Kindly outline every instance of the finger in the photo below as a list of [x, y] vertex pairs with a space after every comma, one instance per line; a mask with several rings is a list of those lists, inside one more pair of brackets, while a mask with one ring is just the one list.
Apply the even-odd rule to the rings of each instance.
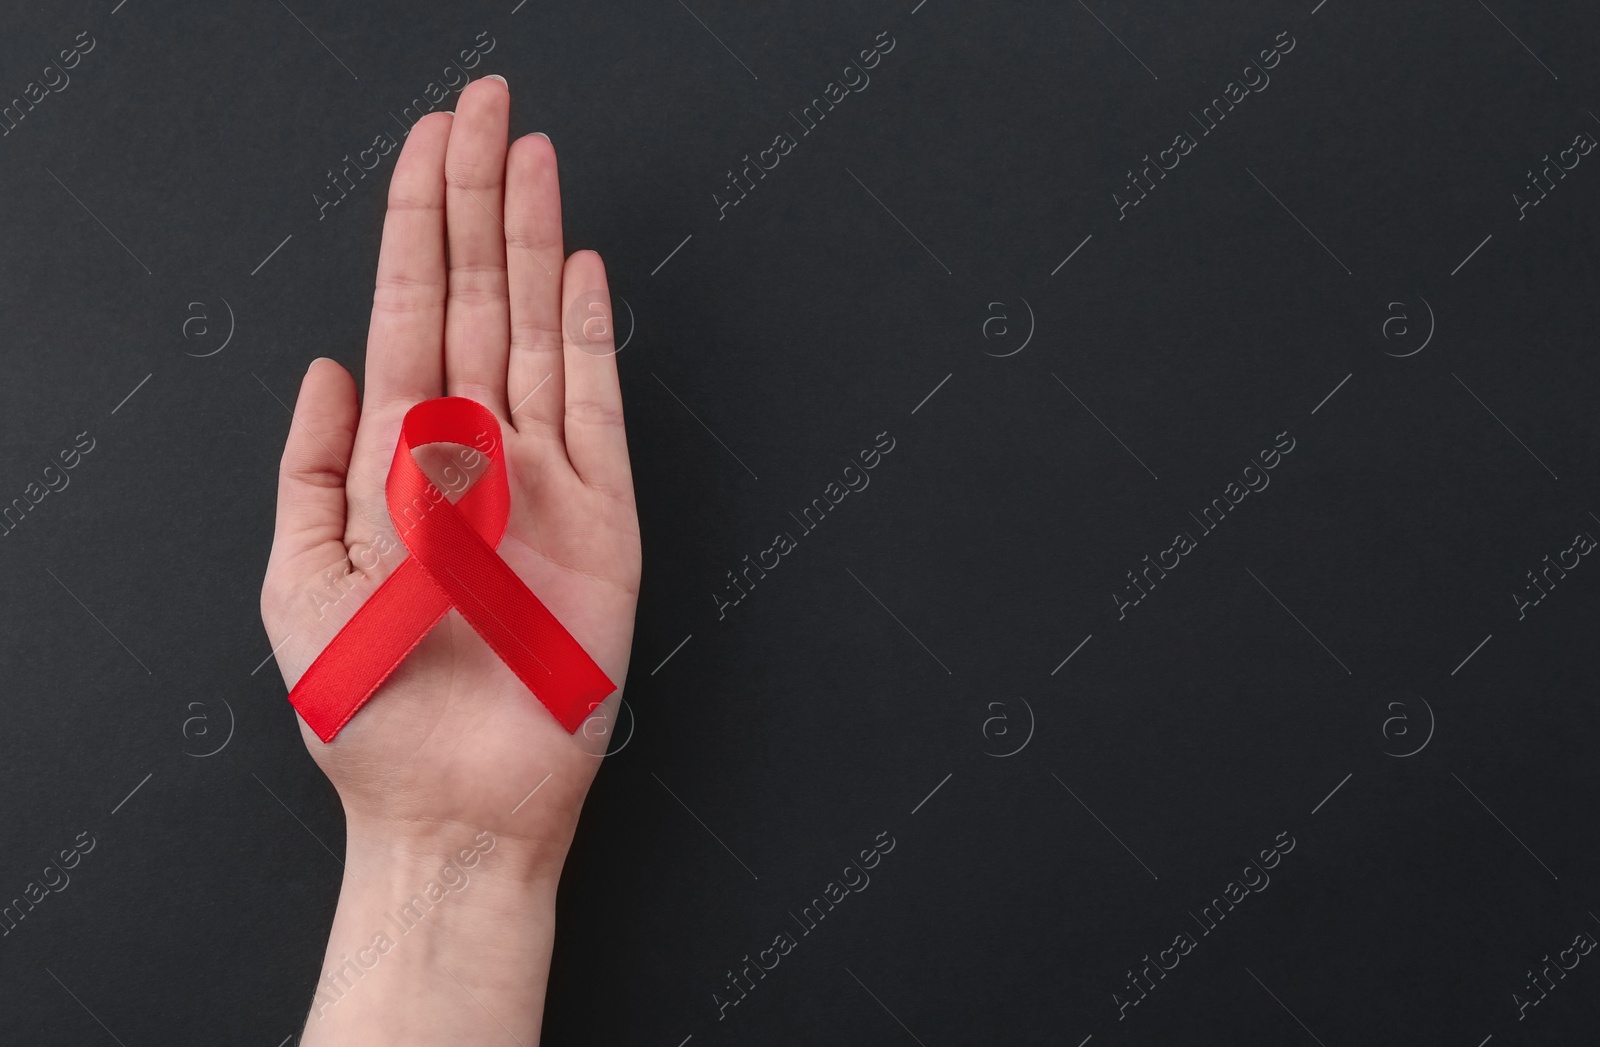
[[568, 459], [581, 479], [591, 487], [606, 490], [632, 504], [633, 494], [614, 339], [613, 315], [603, 262], [597, 253], [587, 250], [574, 253], [565, 263], [563, 283], [563, 314], [569, 318], [565, 333], [564, 370], [566, 378], [564, 432]]
[[490, 408], [503, 422], [507, 415], [505, 380], [510, 337], [505, 230], [503, 223], [505, 169], [509, 115], [509, 92], [503, 79], [487, 76], [468, 85], [461, 94], [449, 140], [445, 164], [449, 266], [445, 329], [445, 372], [447, 393], [471, 398]]
[[564, 377], [561, 292], [564, 251], [557, 163], [554, 149], [546, 136], [531, 133], [511, 145], [507, 165], [506, 211], [511, 337], [507, 384], [512, 422], [520, 432], [538, 432], [561, 444], [564, 409]]
[[366, 361], [365, 396], [369, 408], [380, 408], [399, 401], [407, 405], [440, 395], [443, 384], [442, 353], [446, 287], [444, 161], [453, 116], [443, 113], [424, 116], [411, 130], [398, 159], [389, 190]]
[[285, 564], [314, 553], [333, 564], [343, 557], [347, 507], [345, 487], [359, 413], [355, 382], [344, 368], [330, 359], [314, 359], [302, 381], [281, 460], [272, 560]]

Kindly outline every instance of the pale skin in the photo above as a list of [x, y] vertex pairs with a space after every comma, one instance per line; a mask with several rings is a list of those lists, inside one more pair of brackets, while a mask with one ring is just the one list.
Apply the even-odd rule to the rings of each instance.
[[[549, 139], [533, 134], [507, 145], [510, 97], [504, 81], [484, 77], [463, 89], [455, 113], [431, 113], [413, 127], [395, 164], [382, 239], [361, 398], [351, 375], [331, 359], [315, 359], [303, 379], [281, 463], [275, 536], [261, 596], [262, 619], [290, 688], [353, 613], [406, 555], [384, 501], [384, 485], [404, 414], [414, 403], [444, 395], [469, 397], [490, 408], [501, 424], [513, 508], [499, 554], [619, 687], [571, 736], [455, 610], [446, 616], [329, 744], [299, 722], [305, 745], [339, 792], [347, 822], [345, 873], [318, 990], [301, 1042], [303, 1047], [538, 1042], [553, 939], [556, 887], [582, 804], [610, 734], [628, 665], [641, 568], [640, 545], [603, 263], [592, 250], [565, 256], [555, 153]], [[449, 890], [403, 933], [391, 919], [431, 882]], [[442, 465], [460, 449], [438, 444], [417, 457], [442, 490]], [[452, 858], [464, 873], [441, 873]]]

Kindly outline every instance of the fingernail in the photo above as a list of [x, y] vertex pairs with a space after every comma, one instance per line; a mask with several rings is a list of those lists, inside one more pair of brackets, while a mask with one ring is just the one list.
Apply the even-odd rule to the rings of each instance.
[[509, 84], [505, 77], [499, 74], [487, 74], [489, 75], [485, 78], [498, 80], [507, 87], [509, 91]]
[[544, 132], [540, 131], [536, 131], [532, 133], [546, 138], [547, 142], [551, 142], [550, 136]]

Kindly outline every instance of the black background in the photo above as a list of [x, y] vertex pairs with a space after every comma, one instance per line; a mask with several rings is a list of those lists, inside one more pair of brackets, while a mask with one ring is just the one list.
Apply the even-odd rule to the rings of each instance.
[[[514, 134], [546, 130], [560, 152], [567, 246], [603, 252], [629, 343], [619, 356], [645, 546], [644, 586], [621, 733], [593, 788], [564, 881], [546, 1043], [1043, 1044], [1580, 1044], [1595, 1040], [1600, 955], [1583, 961], [1519, 1019], [1529, 970], [1600, 926], [1596, 881], [1595, 573], [1587, 558], [1521, 619], [1512, 595], [1584, 530], [1597, 535], [1594, 308], [1600, 155], [1585, 158], [1519, 219], [1529, 171], [1599, 126], [1595, 6], [1509, 0], [1144, 3], [583, 4], [236, 2], [12, 5], [0, 43], [0, 99], [12, 99], [85, 29], [96, 47], [0, 144], [1, 503], [10, 503], [82, 432], [95, 449], [0, 542], [4, 638], [0, 900], [13, 898], [81, 831], [98, 841], [71, 878], [0, 942], [0, 1043], [292, 1044], [307, 1013], [338, 888], [343, 817], [301, 740], [256, 611], [288, 408], [312, 356], [360, 366], [391, 156], [319, 219], [328, 169], [371, 142], [483, 30], [496, 44], [478, 69], [510, 79]], [[719, 621], [714, 592], [882, 432], [895, 443], [870, 480]], [[871, 878], [720, 1019], [727, 970], [762, 948], [881, 831], [896, 843]], [[1195, 914], [1282, 832], [1296, 841], [1264, 889], [1203, 937]], [[894, 43], [864, 86], [803, 137], [792, 117], [884, 32]], [[1190, 521], [1281, 432], [1295, 447], [1212, 535]], [[1281, 34], [1295, 46], [1211, 134], [1192, 117]], [[1180, 530], [1198, 547], [1119, 620], [1114, 594]], [[800, 143], [719, 219], [730, 169], [787, 129]], [[1200, 144], [1119, 219], [1130, 171], [1186, 130]], [[1126, 973], [1187, 929], [1199, 944], [1134, 1007]]]

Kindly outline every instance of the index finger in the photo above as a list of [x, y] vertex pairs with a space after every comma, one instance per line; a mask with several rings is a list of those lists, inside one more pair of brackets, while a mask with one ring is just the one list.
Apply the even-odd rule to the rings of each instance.
[[427, 115], [413, 126], [400, 153], [391, 182], [378, 266], [366, 363], [364, 408], [400, 402], [406, 405], [439, 396], [443, 387], [443, 343], [446, 293], [445, 226], [445, 155], [454, 115], [442, 112]]

